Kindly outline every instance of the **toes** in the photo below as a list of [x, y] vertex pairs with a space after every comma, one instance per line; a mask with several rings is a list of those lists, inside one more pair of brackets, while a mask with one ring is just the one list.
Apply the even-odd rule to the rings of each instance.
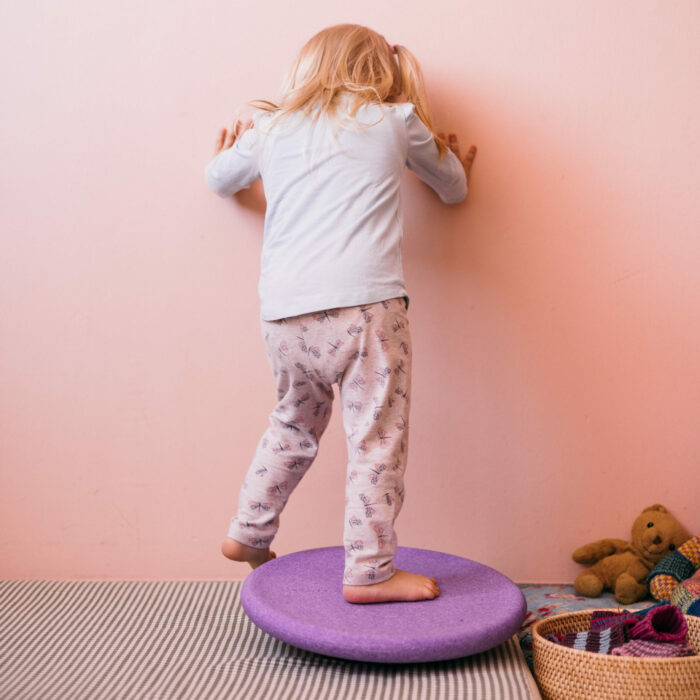
[[439, 593], [439, 587], [435, 577], [425, 577], [426, 582], [425, 585], [425, 589], [428, 593], [430, 598], [438, 597]]
[[439, 589], [436, 584], [431, 582], [426, 585], [425, 590], [429, 598], [434, 598], [439, 596]]

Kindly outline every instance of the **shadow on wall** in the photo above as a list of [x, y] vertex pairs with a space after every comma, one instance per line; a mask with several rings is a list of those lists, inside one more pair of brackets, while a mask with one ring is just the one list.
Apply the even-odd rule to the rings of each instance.
[[[425, 376], [421, 385], [438, 387], [431, 396], [432, 413], [451, 396], [464, 397], [433, 422], [430, 433], [449, 462], [464, 465], [466, 444], [472, 472], [461, 484], [483, 495], [483, 504], [518, 500], [503, 496], [504, 489], [521, 493], [529, 525], [533, 525], [527, 504], [540, 490], [549, 494], [549, 510], [540, 532], [543, 548], [569, 557], [567, 544], [604, 487], [612, 492], [624, 489], [631, 511], [620, 514], [623, 522], [650, 498], [674, 504], [673, 481], [653, 479], [660, 467], [679, 477], [693, 468], [687, 437], [693, 434], [692, 387], [700, 383], [700, 362], [696, 352], [699, 330], [692, 338], [692, 305], [687, 302], [690, 268], [686, 262], [691, 241], [675, 235], [672, 246], [664, 243], [654, 219], [673, 214], [668, 203], [651, 197], [653, 182], [637, 171], [624, 150], [634, 148], [621, 133], [604, 133], [571, 119], [550, 128], [549, 105], [523, 100], [514, 111], [482, 94], [471, 94], [469, 107], [462, 110], [445, 89], [433, 103], [435, 121], [441, 130], [457, 132], [462, 154], [472, 142], [479, 148], [466, 201], [457, 205], [428, 205], [416, 181], [407, 182], [412, 210], [406, 220], [404, 263], [408, 285], [414, 289], [413, 308], [422, 330]], [[446, 522], [463, 522], [462, 504], [451, 502], [442, 516]], [[523, 528], [523, 544], [533, 533]]]

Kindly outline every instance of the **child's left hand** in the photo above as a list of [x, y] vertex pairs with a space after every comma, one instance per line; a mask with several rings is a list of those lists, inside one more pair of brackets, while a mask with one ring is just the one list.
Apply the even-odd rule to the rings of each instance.
[[247, 129], [253, 126], [253, 119], [243, 122], [239, 119], [234, 124], [229, 134], [225, 127], [221, 129], [215, 143], [214, 157], [223, 150], [229, 148], [234, 144], [235, 140], [241, 136]]

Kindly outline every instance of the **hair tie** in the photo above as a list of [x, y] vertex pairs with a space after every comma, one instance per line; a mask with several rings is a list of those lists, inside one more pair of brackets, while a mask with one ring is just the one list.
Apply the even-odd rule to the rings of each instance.
[[390, 46], [391, 52], [395, 54], [397, 53], [396, 44], [391, 44]]

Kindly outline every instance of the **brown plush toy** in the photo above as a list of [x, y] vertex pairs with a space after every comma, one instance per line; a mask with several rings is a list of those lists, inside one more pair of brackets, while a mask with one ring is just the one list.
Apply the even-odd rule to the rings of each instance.
[[598, 597], [605, 588], [613, 590], [617, 602], [627, 605], [645, 598], [649, 591], [644, 581], [655, 564], [690, 538], [691, 534], [659, 503], [645, 509], [636, 519], [632, 527], [632, 542], [615, 539], [605, 539], [584, 545], [575, 550], [571, 558], [578, 563], [593, 566], [581, 572], [574, 581], [576, 593], [590, 597]]

